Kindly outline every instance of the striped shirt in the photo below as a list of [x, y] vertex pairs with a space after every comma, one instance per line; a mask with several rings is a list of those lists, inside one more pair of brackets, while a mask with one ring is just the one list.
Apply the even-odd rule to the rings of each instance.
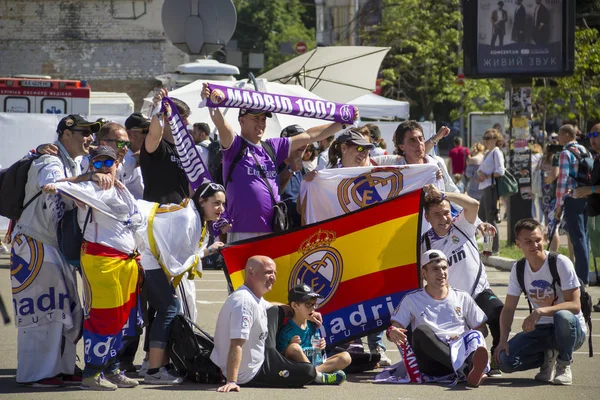
[[572, 146], [574, 150], [580, 154], [584, 151], [583, 147], [575, 142], [570, 142], [564, 146], [559, 156], [559, 171], [556, 183], [557, 183], [556, 194], [556, 202], [557, 206], [563, 206], [564, 202], [564, 198], [568, 195], [568, 191], [574, 189], [578, 186], [574, 177], [577, 175], [579, 164], [578, 160], [572, 152], [566, 149]]

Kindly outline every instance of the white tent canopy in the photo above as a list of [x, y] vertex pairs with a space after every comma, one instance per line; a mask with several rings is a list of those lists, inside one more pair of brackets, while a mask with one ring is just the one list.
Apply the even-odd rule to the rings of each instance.
[[348, 103], [356, 106], [359, 110], [361, 118], [382, 119], [409, 119], [409, 103], [404, 101], [399, 101], [387, 98], [371, 93], [360, 96]]

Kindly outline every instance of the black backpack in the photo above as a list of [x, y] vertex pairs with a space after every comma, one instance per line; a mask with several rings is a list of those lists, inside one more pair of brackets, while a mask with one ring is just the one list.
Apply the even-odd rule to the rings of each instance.
[[42, 191], [33, 196], [26, 204], [23, 204], [25, 199], [25, 189], [27, 182], [29, 170], [33, 161], [41, 156], [38, 154], [30, 154], [5, 169], [0, 170], [0, 215], [13, 220], [19, 220], [24, 209], [32, 203], [35, 199], [41, 195]]
[[168, 354], [172, 362], [180, 376], [197, 383], [207, 383], [212, 384], [223, 383], [225, 379], [222, 374], [220, 369], [210, 360], [210, 355], [214, 347], [214, 341], [213, 337], [182, 315], [176, 315], [173, 321], [167, 349]]
[[[586, 292], [584, 283], [578, 278], [580, 285], [580, 299], [582, 315], [589, 329], [588, 334], [588, 341], [589, 357], [593, 357], [592, 330], [592, 321], [591, 317], [592, 313], [592, 299], [589, 293]], [[553, 279], [552, 284], [552, 288], [556, 294], [556, 285], [561, 286], [560, 277], [557, 270], [557, 261], [558, 253], [554, 252], [549, 252], [548, 259], [549, 268]], [[521, 258], [516, 264], [517, 279], [521, 288], [528, 302], [530, 313], [532, 312], [532, 307], [527, 294], [524, 283], [525, 262], [525, 258]], [[553, 304], [556, 299], [555, 297]]]
[[574, 151], [575, 146], [571, 145], [565, 149], [570, 152], [575, 157], [578, 162], [578, 167], [576, 176], [572, 176], [575, 180], [580, 186], [588, 186], [592, 184], [592, 178], [591, 174], [593, 169], [594, 160], [590, 152], [586, 148], [582, 146], [576, 149], [580, 151]]
[[77, 214], [78, 208], [75, 208], [65, 211], [61, 219], [58, 224], [57, 231], [57, 238], [59, 250], [64, 256], [68, 263], [80, 270], [81, 249], [83, 238], [88, 222], [91, 222], [92, 207], [89, 207], [84, 224], [83, 231], [79, 226], [77, 218]]
[[222, 159], [223, 157], [222, 152], [222, 148], [219, 141], [215, 140], [208, 145], [208, 164], [207, 168], [214, 182], [218, 183], [222, 185], [223, 183], [223, 172]]

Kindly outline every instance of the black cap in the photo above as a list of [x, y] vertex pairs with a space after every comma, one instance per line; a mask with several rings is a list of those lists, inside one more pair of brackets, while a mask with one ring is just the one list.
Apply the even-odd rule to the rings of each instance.
[[374, 148], [375, 146], [364, 138], [362, 134], [352, 129], [349, 129], [344, 132], [338, 136], [336, 140], [340, 143], [350, 142], [356, 145]]
[[288, 126], [282, 130], [280, 135], [282, 138], [289, 137], [287, 138], [292, 137], [305, 132], [304, 128], [296, 124]]
[[143, 128], [141, 129], [148, 128], [150, 125], [150, 119], [149, 119], [142, 114], [140, 113], [134, 113], [129, 116], [125, 122], [125, 127], [127, 130], [135, 128]]
[[296, 302], [297, 303], [301, 303], [314, 298], [322, 298], [322, 296], [314, 292], [308, 285], [304, 284], [298, 284], [291, 289], [288, 294], [288, 303]]
[[272, 118], [272, 113], [258, 110], [242, 109], [240, 109], [239, 112], [238, 118], [243, 116], [247, 114], [258, 115], [262, 114], [264, 113], [268, 118]]
[[71, 129], [79, 127], [85, 127], [89, 128], [93, 133], [97, 133], [101, 129], [101, 124], [97, 122], [92, 122], [88, 121], [80, 115], [76, 114], [72, 114], [62, 118], [57, 127], [57, 133], [62, 134], [65, 129]]
[[112, 148], [105, 145], [101, 145], [92, 150], [90, 157], [90, 161], [97, 157], [101, 156], [105, 156], [114, 159], [112, 160], [117, 160], [117, 156], [115, 150]]

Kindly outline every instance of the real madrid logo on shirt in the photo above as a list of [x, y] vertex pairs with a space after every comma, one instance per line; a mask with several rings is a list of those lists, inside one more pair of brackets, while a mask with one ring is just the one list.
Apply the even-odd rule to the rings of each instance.
[[293, 267], [288, 283], [288, 291], [298, 284], [304, 284], [312, 288], [313, 291], [324, 297], [317, 300], [318, 307], [325, 305], [330, 301], [337, 289], [341, 280], [343, 269], [343, 261], [341, 255], [338, 250], [329, 245], [336, 239], [336, 234], [332, 231], [318, 230], [301, 244], [298, 251], [304, 254]]
[[352, 178], [348, 178], [341, 181], [338, 186], [338, 200], [345, 213], [347, 213], [398, 196], [403, 187], [403, 176], [399, 168], [396, 167], [392, 168], [376, 168], [371, 171]]
[[460, 240], [456, 235], [452, 235], [451, 238], [451, 239], [453, 243], [453, 244], [457, 244], [461, 241]]

